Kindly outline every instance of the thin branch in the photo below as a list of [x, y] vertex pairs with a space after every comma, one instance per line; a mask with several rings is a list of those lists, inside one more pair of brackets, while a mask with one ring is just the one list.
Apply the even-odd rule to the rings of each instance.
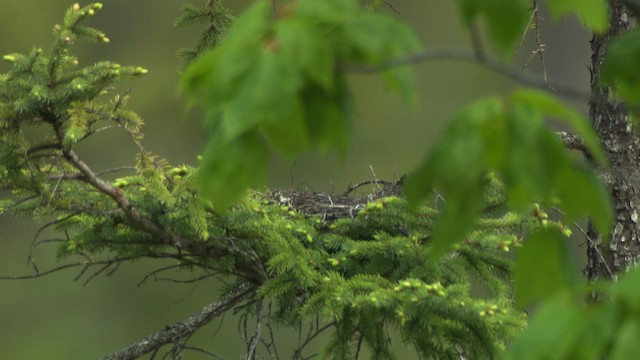
[[33, 257], [33, 252], [35, 248], [44, 243], [56, 242], [60, 242], [65, 240], [57, 239], [53, 239], [43, 240], [39, 241], [38, 239], [41, 233], [52, 226], [58, 225], [58, 224], [63, 222], [77, 215], [77, 213], [73, 213], [66, 216], [47, 223], [41, 226], [36, 232], [31, 243], [29, 254], [27, 259], [27, 263], [34, 264], [35, 266], [35, 261]]
[[[591, 247], [594, 248], [601, 262], [603, 263], [606, 270], [612, 280], [616, 280], [617, 278], [616, 276], [608, 265], [601, 251], [600, 252], [599, 244], [590, 237], [587, 232], [580, 226], [578, 222], [574, 222], [574, 226], [576, 226], [581, 233], [586, 239]], [[563, 211], [556, 207], [551, 208], [557, 213], [563, 216], [566, 216]]]
[[[122, 257], [118, 257], [110, 259], [94, 261], [85, 261], [79, 262], [60, 265], [56, 267], [49, 270], [43, 272], [39, 272], [35, 274], [28, 275], [10, 276], [0, 276], [0, 280], [18, 280], [33, 279], [42, 277], [56, 272], [71, 268], [78, 267], [83, 267], [87, 268], [93, 266], [100, 265], [115, 264], [115, 263], [127, 261], [144, 257], [153, 257], [151, 256], [147, 256], [131, 255], [133, 256]], [[154, 254], [153, 258], [163, 258], [169, 256], [155, 256]], [[84, 273], [86, 269], [81, 272]]]
[[194, 351], [211, 356], [213, 358], [219, 359], [221, 360], [225, 360], [225, 358], [217, 354], [204, 349], [195, 347], [187, 346], [183, 346], [183, 349], [186, 350], [190, 350]]
[[545, 45], [546, 44], [542, 43], [539, 29], [539, 22], [540, 18], [538, 5], [537, 0], [533, 0], [532, 5], [533, 3], [533, 11], [535, 31], [535, 35], [537, 47], [537, 49], [531, 53], [533, 57], [536, 53], [539, 57], [544, 81], [548, 83], [547, 71], [545, 62], [544, 57], [544, 53]]
[[38, 272], [35, 274], [28, 275], [10, 276], [0, 276], [0, 280], [18, 280], [33, 279], [38, 278], [60, 271], [70, 268], [82, 266], [88, 266], [83, 262], [81, 263], [75, 263], [62, 265], [46, 271], [42, 272]]
[[146, 337], [128, 347], [108, 356], [104, 357], [103, 360], [127, 360], [139, 358], [158, 349], [163, 346], [189, 337], [196, 331], [249, 297], [253, 293], [254, 289], [246, 285], [244, 288], [232, 295], [221, 301], [217, 301], [206, 306], [199, 312], [182, 321], [166, 327], [162, 330], [156, 333]]
[[355, 190], [361, 187], [366, 185], [370, 185], [374, 184], [375, 185], [380, 186], [380, 184], [385, 185], [391, 185], [395, 183], [393, 181], [379, 180], [375, 179], [377, 180], [367, 180], [354, 185], [350, 185], [346, 191], [341, 195], [345, 196], [349, 194]]
[[597, 254], [604, 266], [607, 272], [612, 280], [617, 280], [617, 277], [610, 268], [601, 251], [598, 243], [591, 238], [588, 234], [588, 232], [583, 229], [577, 222], [574, 222], [574, 224], [585, 237], [591, 246], [595, 250]]
[[257, 351], [257, 346], [261, 337], [262, 325], [262, 319], [263, 301], [258, 299], [256, 306], [256, 326], [253, 335], [249, 344], [248, 351], [246, 357], [247, 360], [251, 360], [257, 357], [256, 349]]
[[139, 287], [145, 283], [150, 277], [152, 277], [156, 278], [156, 275], [161, 272], [174, 269], [178, 269], [181, 265], [171, 265], [163, 267], [147, 273], [143, 278], [137, 285]]
[[105, 174], [110, 173], [124, 171], [137, 171], [137, 168], [132, 166], [121, 166], [123, 167], [118, 167], [110, 169], [105, 170], [96, 174], [97, 176], [101, 176]]
[[[273, 302], [269, 302], [268, 312], [266, 326], [269, 334], [270, 342], [269, 344], [264, 343], [267, 350], [273, 359], [279, 360], [280, 356], [278, 353], [277, 347], [274, 335], [274, 331], [272, 325], [272, 310]], [[273, 348], [273, 352], [272, 354], [271, 348]]]
[[371, 66], [361, 66], [345, 64], [341, 69], [345, 71], [355, 73], [374, 73], [405, 65], [417, 64], [429, 61], [446, 60], [458, 60], [477, 64], [525, 85], [553, 92], [571, 98], [587, 101], [590, 97], [590, 93], [584, 89], [561, 83], [554, 83], [545, 81], [545, 79], [534, 73], [511, 66], [499, 61], [488, 59], [479, 59], [475, 53], [464, 49], [446, 48], [441, 49], [433, 49], [389, 61], [379, 65]]
[[336, 325], [336, 322], [331, 322], [321, 327], [316, 327], [317, 330], [312, 334], [309, 334], [306, 339], [302, 342], [301, 335], [302, 329], [302, 325], [300, 325], [299, 332], [299, 343], [298, 347], [294, 352], [293, 359], [302, 359], [302, 352], [307, 345], [315, 338], [322, 333], [328, 329]]

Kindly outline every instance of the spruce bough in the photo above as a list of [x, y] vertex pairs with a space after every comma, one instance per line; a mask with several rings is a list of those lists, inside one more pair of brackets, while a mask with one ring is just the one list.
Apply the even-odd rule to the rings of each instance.
[[[329, 344], [322, 344], [324, 358], [353, 359], [364, 343], [377, 358], [394, 358], [390, 337], [399, 337], [421, 355], [430, 358], [494, 358], [503, 352], [507, 343], [525, 324], [525, 314], [514, 307], [511, 292], [511, 264], [503, 254], [520, 245], [523, 235], [540, 227], [563, 229], [561, 224], [548, 220], [539, 207], [520, 213], [506, 211], [503, 185], [491, 175], [484, 182], [483, 214], [469, 234], [442, 258], [430, 255], [430, 236], [439, 211], [438, 204], [411, 209], [400, 192], [378, 192], [365, 199], [337, 197], [327, 205], [318, 201], [324, 194], [292, 192], [252, 192], [227, 209], [221, 209], [202, 195], [197, 181], [199, 168], [172, 165], [143, 148], [142, 118], [127, 106], [129, 94], [113, 94], [114, 83], [148, 74], [146, 69], [136, 66], [124, 66], [106, 61], [81, 67], [71, 49], [76, 41], [109, 42], [105, 34], [85, 24], [103, 6], [97, 3], [82, 7], [76, 4], [67, 10], [62, 25], [56, 25], [53, 48], [47, 53], [37, 48], [27, 54], [7, 54], [3, 58], [12, 68], [0, 76], [0, 209], [1, 215], [35, 217], [61, 235], [58, 239], [39, 239], [33, 246], [51, 242], [57, 243], [57, 257], [71, 265], [94, 270], [89, 279], [124, 262], [142, 259], [173, 259], [177, 268], [223, 277], [228, 283], [220, 298], [233, 300], [178, 326], [165, 329], [178, 338], [164, 339], [162, 330], [149, 343], [158, 347], [133, 346], [118, 353], [139, 357], [171, 342], [173, 353], [179, 353], [190, 335], [213, 318], [241, 303], [244, 314], [285, 327], [316, 322], [315, 332], [294, 351], [301, 359], [312, 339], [320, 332], [331, 330]], [[78, 144], [109, 129], [126, 132], [139, 150], [133, 168], [113, 169], [132, 173], [110, 179], [94, 170], [75, 150]], [[254, 336], [248, 340], [248, 358], [273, 351], [273, 343], [261, 342], [263, 336], [258, 325]], [[200, 41], [194, 50], [184, 52], [187, 64], [218, 40]], [[183, 22], [207, 17], [207, 11], [186, 7]], [[480, 283], [484, 289], [483, 297], [471, 295], [471, 283]], [[350, 210], [329, 218], [326, 215], [337, 208]], [[266, 306], [273, 311], [268, 321], [263, 315]], [[228, 14], [210, 21], [229, 21]], [[36, 138], [29, 132], [35, 128], [42, 130]], [[224, 33], [224, 26], [208, 30]]]

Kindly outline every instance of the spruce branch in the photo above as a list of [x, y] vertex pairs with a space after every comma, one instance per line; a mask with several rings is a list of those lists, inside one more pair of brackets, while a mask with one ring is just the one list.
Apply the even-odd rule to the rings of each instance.
[[[34, 245], [56, 243], [60, 259], [77, 255], [81, 260], [23, 278], [34, 278], [72, 267], [81, 268], [75, 279], [86, 279], [85, 284], [101, 274], [111, 275], [123, 263], [143, 258], [178, 260], [147, 274], [142, 282], [178, 268], [206, 273], [187, 281], [165, 279], [174, 282], [192, 282], [212, 276], [223, 277], [232, 294], [184, 320], [147, 337], [104, 359], [131, 359], [158, 352], [165, 345], [171, 345], [165, 356], [181, 357], [184, 351], [198, 349], [186, 346], [192, 334], [213, 319], [244, 302], [239, 328], [247, 344], [247, 359], [259, 358], [261, 350], [278, 359], [272, 324], [300, 325], [300, 340], [294, 358], [301, 359], [303, 349], [322, 332], [333, 328], [337, 330], [327, 354], [343, 355], [351, 352], [359, 335], [358, 352], [363, 344], [379, 355], [389, 355], [388, 329], [400, 330], [420, 354], [431, 354], [431, 350], [454, 346], [472, 354], [494, 355], [522, 325], [519, 311], [510, 303], [502, 275], [511, 269], [499, 257], [519, 240], [518, 231], [528, 229], [523, 217], [501, 214], [502, 196], [494, 192], [486, 199], [494, 221], [482, 222], [444, 263], [429, 262], [431, 228], [438, 210], [424, 206], [411, 213], [401, 191], [401, 181], [386, 182], [378, 179], [352, 186], [342, 195], [303, 191], [272, 191], [257, 193], [230, 208], [226, 214], [216, 213], [212, 203], [202, 198], [194, 184], [197, 170], [186, 165], [167, 169], [142, 147], [141, 117], [126, 109], [127, 96], [118, 96], [110, 105], [99, 102], [95, 97], [118, 80], [147, 73], [145, 69], [102, 62], [78, 71], [76, 59], [62, 55], [75, 37], [60, 33], [50, 61], [35, 55], [27, 70], [39, 73], [48, 70], [41, 80], [59, 92], [41, 88], [33, 94], [12, 82], [7, 102], [15, 105], [7, 121], [0, 120], [1, 127], [17, 134], [20, 128], [45, 122], [53, 131], [38, 149], [27, 139], [0, 134], [0, 139], [8, 144], [12, 162], [1, 168], [8, 176], [7, 184], [15, 186], [6, 207], [16, 206], [24, 197], [35, 196], [9, 215], [37, 213], [49, 222], [42, 229], [53, 227], [63, 235], [53, 239], [34, 240]], [[73, 148], [80, 141], [110, 128], [126, 130], [139, 150], [135, 169], [128, 166], [97, 173]], [[212, 25], [203, 34], [195, 52], [211, 46], [221, 33], [219, 14], [225, 22], [229, 13], [212, 11], [217, 3], [209, 0], [207, 8], [193, 10], [184, 21], [199, 20]], [[63, 27], [57, 31], [77, 31], [78, 38], [89, 36], [107, 42], [101, 33], [75, 27], [81, 8], [73, 5]], [[488, 300], [474, 298], [467, 289], [474, 270], [490, 284]], [[108, 182], [103, 175], [119, 170], [135, 170], [134, 174]], [[479, 313], [490, 302], [500, 309], [491, 320]], [[357, 199], [352, 192], [369, 183], [374, 190]], [[20, 80], [38, 87], [39, 83], [19, 71]], [[431, 331], [442, 331], [442, 339], [429, 336]], [[311, 324], [304, 339], [301, 324]], [[103, 252], [112, 252], [113, 257], [101, 260]], [[422, 325], [425, 321], [432, 327], [427, 331]], [[463, 308], [451, 310], [457, 304], [465, 304]]]
[[212, 303], [206, 306], [199, 312], [180, 322], [167, 326], [162, 330], [146, 337], [124, 349], [103, 358], [103, 360], [127, 360], [140, 358], [146, 354], [156, 351], [165, 345], [175, 343], [188, 338], [199, 329], [242, 302], [249, 299], [253, 295], [254, 289], [248, 285], [240, 288], [235, 292], [223, 299]]

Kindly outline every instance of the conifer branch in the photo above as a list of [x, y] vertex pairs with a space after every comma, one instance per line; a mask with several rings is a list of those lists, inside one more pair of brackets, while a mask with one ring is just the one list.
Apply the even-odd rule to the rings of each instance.
[[199, 312], [182, 321], [166, 327], [162, 330], [154, 334], [150, 335], [126, 348], [103, 358], [103, 360], [128, 360], [140, 358], [146, 354], [156, 351], [163, 346], [168, 344], [175, 343], [188, 338], [196, 331], [227, 311], [249, 298], [255, 290], [247, 285], [234, 293], [228, 296], [223, 300], [214, 302], [206, 306]]
[[[81, 269], [74, 280], [86, 279], [85, 284], [101, 274], [111, 275], [122, 263], [143, 258], [178, 259], [178, 265], [165, 266], [147, 274], [141, 282], [175, 268], [206, 272], [194, 282], [209, 276], [225, 277], [233, 294], [191, 316], [109, 356], [104, 359], [132, 359], [159, 352], [164, 345], [171, 344], [165, 356], [179, 358], [184, 350], [198, 349], [185, 346], [194, 332], [225, 312], [245, 302], [239, 327], [247, 344], [247, 359], [257, 358], [263, 349], [274, 358], [278, 357], [271, 324], [311, 324], [305, 338], [301, 331], [295, 359], [302, 359], [301, 350], [327, 329], [336, 328], [327, 352], [337, 357], [352, 353], [355, 333], [361, 335], [358, 350], [363, 344], [380, 356], [390, 353], [386, 332], [392, 327], [403, 332], [418, 354], [431, 354], [434, 349], [461, 348], [469, 358], [488, 358], [496, 355], [523, 322], [518, 311], [510, 304], [503, 275], [510, 271], [501, 254], [519, 243], [520, 232], [532, 227], [522, 215], [500, 213], [504, 201], [499, 184], [487, 183], [486, 206], [493, 211], [445, 261], [422, 266], [429, 260], [433, 219], [439, 211], [425, 206], [412, 213], [401, 191], [401, 181], [387, 182], [376, 179], [350, 187], [343, 196], [306, 191], [272, 191], [246, 198], [223, 214], [216, 213], [213, 203], [203, 198], [194, 184], [198, 170], [185, 165], [168, 169], [142, 147], [141, 116], [126, 108], [127, 96], [117, 96], [111, 105], [95, 100], [96, 95], [123, 78], [146, 74], [146, 69], [103, 62], [81, 69], [83, 76], [77, 77], [77, 61], [65, 53], [75, 38], [109, 42], [101, 32], [76, 27], [78, 20], [101, 6], [95, 5], [84, 10], [76, 4], [69, 11], [50, 58], [16, 66], [18, 77], [7, 82], [11, 95], [6, 101], [14, 105], [7, 120], [0, 119], [0, 127], [17, 134], [21, 127], [48, 123], [54, 131], [35, 146], [21, 135], [16, 140], [0, 133], [0, 139], [11, 149], [9, 166], [0, 165], [12, 195], [0, 204], [9, 215], [38, 213], [46, 219], [57, 218], [42, 229], [55, 226], [61, 237], [39, 241], [37, 233], [33, 245], [56, 243], [59, 257], [78, 256], [80, 260], [45, 272], [18, 278], [34, 278], [72, 267]], [[125, 130], [139, 149], [136, 167], [95, 172], [74, 150], [74, 145], [90, 136], [115, 127]], [[231, 15], [212, 0], [203, 8], [186, 7], [182, 23], [202, 22], [209, 25], [185, 61], [216, 44]], [[492, 296], [477, 300], [467, 290], [472, 274], [485, 281]], [[103, 174], [128, 168], [137, 172], [109, 182]], [[57, 91], [30, 91], [30, 87], [18, 86], [20, 81], [38, 86], [41, 81]], [[374, 184], [372, 191], [359, 198], [348, 195], [365, 184]], [[113, 258], [93, 261], [105, 252], [114, 253]], [[492, 318], [479, 310], [489, 306]], [[29, 73], [41, 74], [38, 79], [31, 79]], [[441, 339], [429, 336], [441, 331]], [[430, 330], [425, 330], [422, 323], [430, 323]]]
[[64, 157], [85, 176], [85, 181], [90, 184], [98, 190], [113, 199], [118, 205], [121, 210], [126, 214], [127, 218], [141, 229], [157, 237], [163, 244], [175, 246], [181, 248], [187, 241], [176, 236], [162, 229], [156, 224], [141, 215], [135, 207], [129, 201], [120, 190], [97, 176], [85, 162], [81, 160], [77, 154], [72, 149], [64, 149], [63, 152]]

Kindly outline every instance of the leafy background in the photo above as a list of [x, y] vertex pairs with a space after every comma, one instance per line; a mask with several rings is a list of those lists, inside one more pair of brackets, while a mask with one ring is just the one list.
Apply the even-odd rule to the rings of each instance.
[[[0, 348], [7, 359], [54, 358], [77, 359], [96, 358], [107, 354], [192, 313], [213, 299], [217, 285], [214, 281], [202, 282], [195, 286], [149, 281], [140, 287], [136, 286], [146, 272], [157, 268], [157, 263], [141, 263], [124, 267], [108, 278], [100, 276], [86, 286], [72, 280], [77, 273], [69, 271], [30, 281], [0, 282]], [[341, 165], [336, 156], [305, 155], [292, 164], [276, 160], [271, 172], [270, 185], [280, 187], [307, 187], [317, 190], [340, 193], [350, 184], [373, 178], [371, 167], [379, 179], [394, 179], [409, 171], [419, 163], [447, 120], [464, 104], [487, 94], [505, 94], [516, 87], [514, 83], [477, 66], [465, 63], [440, 61], [416, 66], [415, 70], [420, 109], [407, 109], [397, 95], [387, 91], [380, 79], [374, 76], [353, 75], [350, 80], [355, 87], [357, 108], [353, 142], [346, 160]], [[179, 13], [180, 1], [171, 2], [114, 0], [108, 2], [92, 24], [106, 33], [112, 41], [107, 45], [81, 44], [76, 47], [81, 63], [102, 59], [149, 68], [150, 74], [123, 87], [132, 89], [131, 108], [137, 110], [147, 121], [145, 147], [175, 163], [194, 164], [204, 142], [201, 122], [196, 111], [187, 112], [176, 90], [179, 60], [175, 54], [178, 48], [191, 46], [199, 29], [175, 29], [171, 26]], [[52, 29], [72, 2], [58, 0], [34, 0], [27, 2], [0, 2], [0, 54], [29, 51], [33, 46], [49, 48]], [[551, 79], [588, 88], [588, 74], [585, 64], [589, 55], [588, 41], [590, 37], [573, 18], [555, 24], [545, 20], [542, 30], [548, 73]], [[424, 2], [397, 0], [392, 3], [416, 30], [427, 48], [448, 47], [470, 47], [470, 40], [460, 24], [454, 2]], [[0, 275], [27, 274], [26, 258], [37, 224], [0, 217]], [[95, 138], [80, 151], [96, 169], [132, 163], [134, 149], [125, 136], [109, 134]], [[219, 322], [210, 326], [199, 335], [200, 343], [213, 339], [210, 347], [229, 358], [245, 352], [237, 337], [233, 319], [226, 319], [223, 329], [214, 336]], [[526, 63], [534, 44], [530, 35], [516, 57], [516, 64]], [[41, 251], [35, 254], [41, 269], [53, 265], [52, 252]], [[241, 10], [248, 1], [228, 1], [229, 5]], [[532, 59], [530, 69], [539, 70], [538, 59]], [[582, 111], [586, 111], [586, 104], [575, 104]], [[6, 65], [1, 64], [0, 71], [6, 71]]]

